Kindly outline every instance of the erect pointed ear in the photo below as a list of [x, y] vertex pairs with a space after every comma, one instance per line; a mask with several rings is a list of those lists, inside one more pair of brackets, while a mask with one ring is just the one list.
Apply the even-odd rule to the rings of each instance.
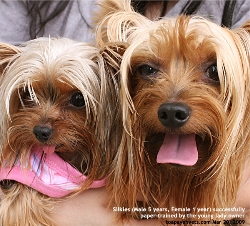
[[0, 74], [2, 74], [2, 73], [10, 61], [11, 58], [16, 54], [20, 52], [20, 49], [19, 51], [18, 47], [8, 44], [0, 43]]
[[101, 52], [103, 58], [105, 63], [106, 69], [107, 70], [108, 70], [110, 74], [115, 75], [119, 72], [120, 68], [121, 61], [124, 53], [126, 50], [128, 46], [128, 44], [126, 43], [108, 43], [103, 49]]
[[93, 19], [95, 25], [99, 24], [107, 15], [110, 15], [119, 12], [130, 12], [134, 11], [131, 5], [131, 0], [99, 0], [98, 4], [99, 6], [98, 10], [94, 15], [92, 19]]

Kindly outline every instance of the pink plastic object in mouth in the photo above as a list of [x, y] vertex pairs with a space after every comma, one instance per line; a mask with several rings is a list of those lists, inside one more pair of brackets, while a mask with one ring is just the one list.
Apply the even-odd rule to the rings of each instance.
[[[65, 196], [78, 189], [83, 183], [87, 177], [81, 173], [61, 158], [54, 152], [49, 151], [48, 150], [49, 154], [44, 153], [42, 148], [34, 146], [30, 152], [29, 159], [25, 164], [21, 164], [20, 160], [19, 158], [13, 166], [7, 166], [3, 163], [0, 169], [0, 181], [5, 180], [13, 180], [19, 182], [28, 186], [50, 197], [59, 198]], [[95, 188], [104, 187], [106, 183], [105, 179], [95, 181], [91, 184], [90, 188]]]

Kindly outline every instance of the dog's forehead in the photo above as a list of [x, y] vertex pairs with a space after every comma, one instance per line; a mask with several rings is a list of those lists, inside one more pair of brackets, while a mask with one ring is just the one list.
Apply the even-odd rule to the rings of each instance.
[[[82, 50], [86, 52], [90, 51], [89, 55], [82, 53], [75, 54], [67, 53], [60, 54], [51, 48], [38, 48], [39, 43], [31, 43], [36, 44], [33, 48], [24, 47], [24, 51], [19, 54], [13, 61], [11, 67], [7, 70], [3, 80], [6, 86], [11, 86], [8, 92], [15, 92], [15, 90], [21, 90], [21, 88], [32, 87], [37, 92], [42, 89], [56, 89], [62, 93], [66, 93], [76, 89], [83, 91], [87, 88], [89, 90], [99, 82], [99, 66], [92, 58], [96, 53], [96, 49], [91, 46], [80, 46]], [[86, 49], [82, 48], [86, 47]]]
[[196, 63], [195, 64], [217, 58], [217, 55], [222, 55], [223, 52], [227, 52], [230, 54], [238, 49], [235, 46], [235, 34], [227, 29], [221, 27], [207, 20], [200, 18], [192, 18], [190, 19], [178, 18], [175, 20], [163, 20], [156, 23], [151, 27], [146, 29], [143, 35], [138, 33], [135, 39], [137, 38], [139, 44], [134, 48], [132, 55], [141, 58], [142, 55], [157, 59], [168, 60], [172, 59], [176, 61], [176, 59], [183, 60]]
[[155, 62], [157, 64], [167, 64], [172, 61], [177, 62], [185, 61], [186, 62], [193, 62], [193, 64], [198, 64], [216, 59], [216, 50], [213, 44], [205, 42], [199, 42], [197, 39], [187, 40], [183, 38], [173, 40], [164, 38], [156, 40], [155, 41], [154, 36], [152, 39], [135, 49], [131, 58], [132, 65], [141, 64], [141, 62], [147, 63], [151, 62]]
[[72, 84], [69, 83], [64, 81], [51, 79], [49, 80], [35, 81], [31, 83], [31, 86], [35, 93], [40, 93], [41, 91], [43, 92], [52, 93], [65, 94], [70, 93], [75, 90], [78, 90], [78, 88]]

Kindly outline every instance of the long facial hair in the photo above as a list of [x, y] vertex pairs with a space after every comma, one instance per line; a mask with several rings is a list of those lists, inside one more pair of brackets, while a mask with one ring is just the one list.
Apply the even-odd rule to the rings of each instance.
[[[233, 205], [238, 187], [241, 173], [247, 154], [249, 133], [246, 124], [249, 120], [247, 109], [249, 105], [249, 92], [247, 88], [249, 81], [249, 64], [248, 60], [249, 36], [246, 25], [242, 28], [231, 30], [221, 27], [203, 18], [197, 17], [192, 18], [181, 16], [175, 19], [163, 19], [159, 21], [151, 21], [135, 12], [128, 4], [116, 4], [112, 1], [105, 1], [103, 9], [106, 13], [106, 17], [100, 21], [97, 33], [97, 43], [101, 46], [112, 43], [126, 42], [128, 46], [122, 57], [120, 72], [120, 98], [123, 120], [124, 131], [115, 161], [119, 163], [114, 171], [110, 186], [113, 205], [131, 207], [138, 206], [138, 194], [142, 195], [145, 206], [167, 207], [173, 205], [181, 207], [200, 207], [204, 206], [215, 207], [223, 207]], [[195, 134], [199, 157], [197, 163], [191, 167], [166, 164], [157, 164], [156, 159], [157, 154], [166, 134]], [[174, 101], [184, 103], [190, 107], [192, 113], [187, 123], [180, 128], [173, 130], [164, 127], [159, 120], [157, 112], [161, 104]], [[212, 65], [216, 65], [218, 76], [215, 80], [208, 75]], [[154, 73], [147, 72], [149, 67], [154, 69]], [[230, 192], [225, 192], [225, 187], [229, 188]]]
[[[110, 172], [110, 166], [113, 160], [119, 138], [120, 125], [117, 128], [117, 88], [112, 77], [108, 74], [108, 69], [101, 54], [101, 50], [87, 43], [79, 43], [65, 38], [59, 39], [41, 38], [27, 42], [24, 46], [17, 47], [1, 43], [0, 48], [1, 95], [0, 108], [2, 113], [0, 119], [1, 155], [0, 153], [1, 163], [10, 167], [14, 166], [18, 158], [25, 165], [30, 152], [34, 146], [40, 146], [44, 149], [52, 147], [57, 154], [88, 177], [82, 187], [71, 194], [75, 195], [79, 191], [87, 189], [93, 181], [106, 178]], [[51, 214], [55, 204], [63, 200], [48, 197], [25, 185], [10, 181], [6, 183], [1, 183], [1, 187], [4, 193], [1, 198], [0, 219], [1, 224], [6, 225], [50, 225], [54, 224]], [[38, 133], [36, 128], [51, 129], [52, 133], [48, 138]], [[42, 159], [46, 158], [46, 152]]]

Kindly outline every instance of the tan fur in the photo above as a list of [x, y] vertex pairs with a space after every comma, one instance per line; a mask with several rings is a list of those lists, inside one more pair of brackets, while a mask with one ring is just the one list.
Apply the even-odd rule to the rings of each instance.
[[[4, 44], [0, 43], [0, 64], [3, 68], [0, 84], [1, 84], [0, 93], [1, 98], [0, 103], [1, 114], [0, 118], [1, 130], [0, 128], [1, 146], [0, 160], [12, 166], [15, 162], [18, 155], [22, 162], [26, 162], [29, 153], [33, 145], [41, 145], [32, 132], [35, 125], [45, 125], [53, 128], [53, 136], [45, 143], [49, 145], [57, 145], [55, 152], [80, 171], [88, 174], [88, 178], [83, 185], [83, 190], [87, 188], [94, 180], [106, 178], [116, 149], [111, 146], [119, 142], [114, 135], [121, 127], [116, 127], [117, 117], [117, 97], [113, 78], [107, 77], [106, 67], [99, 49], [87, 43], [80, 43], [64, 38], [58, 39], [42, 38], [30, 41], [19, 47]], [[1, 196], [0, 213], [0, 226], [23, 226], [54, 225], [52, 213], [54, 204], [61, 201], [46, 196], [26, 186], [16, 183], [6, 188]], [[80, 92], [84, 97], [85, 106], [77, 107], [70, 102], [72, 97], [75, 92]]]
[[[144, 201], [143, 205], [153, 207], [164, 207], [168, 208], [172, 206], [181, 207], [229, 207], [233, 205], [239, 185], [243, 165], [249, 150], [249, 128], [248, 130], [249, 114], [247, 110], [249, 106], [249, 36], [246, 30], [248, 26], [234, 30], [223, 28], [203, 18], [180, 16], [176, 18], [167, 18], [157, 21], [151, 21], [129, 9], [127, 14], [126, 9], [121, 2], [115, 1], [120, 8], [109, 13], [106, 10], [106, 17], [99, 20], [99, 26], [97, 32], [97, 42], [100, 46], [104, 46], [108, 43], [126, 42], [128, 46], [122, 58], [120, 70], [120, 79], [121, 85], [120, 98], [123, 117], [124, 133], [115, 161], [119, 163], [114, 170], [108, 188], [112, 196], [111, 205], [132, 208], [138, 206], [138, 194], [142, 195]], [[165, 133], [174, 133], [182, 134], [196, 133], [196, 142], [198, 146], [199, 160], [195, 165], [190, 167], [156, 163], [156, 157]], [[192, 111], [189, 121], [178, 130], [170, 131], [160, 123], [157, 114], [159, 106], [163, 103], [173, 101], [188, 104]], [[218, 69], [219, 83], [214, 82], [205, 75], [211, 64], [216, 64]], [[157, 74], [146, 77], [138, 73], [138, 68], [145, 64], [157, 69]], [[113, 0], [108, 0], [103, 3], [107, 7], [115, 5]], [[130, 212], [121, 212], [119, 216], [132, 214]], [[132, 213], [136, 218], [136, 213]]]
[[1, 219], [0, 225], [15, 226], [13, 225], [45, 226], [49, 226], [56, 225], [56, 222], [53, 222], [53, 216], [50, 215], [56, 202], [58, 202], [61, 200], [54, 200], [44, 195], [42, 195], [38, 192], [24, 185], [20, 184], [14, 184], [11, 189], [8, 190], [6, 194], [2, 194], [1, 197], [0, 219]]

